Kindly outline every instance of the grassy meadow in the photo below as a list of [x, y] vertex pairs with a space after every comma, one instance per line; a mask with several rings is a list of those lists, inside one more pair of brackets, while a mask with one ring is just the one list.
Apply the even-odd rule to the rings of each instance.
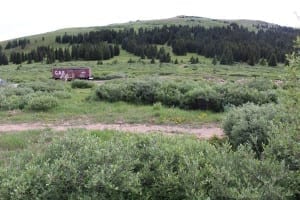
[[[77, 61], [49, 64], [40, 63], [0, 66], [0, 77], [10, 83], [19, 84], [35, 82], [46, 82], [50, 81], [48, 84], [53, 84], [51, 81], [51, 70], [54, 67], [64, 67], [83, 66], [91, 68], [94, 79], [92, 82], [95, 87], [86, 89], [71, 88], [71, 82], [55, 81], [69, 97], [58, 100], [58, 106], [46, 112], [38, 112], [27, 110], [16, 110], [0, 111], [0, 122], [27, 122], [38, 121], [51, 122], [69, 120], [86, 120], [90, 122], [101, 122], [110, 123], [121, 121], [131, 123], [177, 124], [185, 124], [198, 125], [208, 123], [219, 123], [224, 113], [215, 113], [210, 111], [192, 110], [187, 110], [163, 106], [156, 108], [152, 105], [134, 104], [122, 102], [117, 102], [113, 103], [102, 101], [96, 101], [88, 100], [93, 94], [94, 89], [105, 82], [112, 83], [116, 81], [120, 82], [135, 79], [146, 79], [150, 77], [154, 79], [179, 82], [190, 80], [197, 82], [204, 81], [210, 84], [216, 83], [221, 84], [229, 82], [236, 83], [262, 78], [274, 81], [280, 79], [284, 71], [283, 66], [274, 67], [260, 66], [250, 66], [242, 64], [236, 64], [232, 66], [220, 65], [212, 65], [210, 59], [192, 54], [188, 54], [185, 56], [176, 56], [172, 55], [172, 60], [178, 59], [179, 64], [167, 63], [160, 63], [150, 64], [150, 60], [143, 60], [121, 49], [121, 55], [100, 63], [96, 61]], [[189, 60], [193, 56], [199, 58], [199, 64], [190, 64]], [[133, 63], [127, 63], [130, 59]]]

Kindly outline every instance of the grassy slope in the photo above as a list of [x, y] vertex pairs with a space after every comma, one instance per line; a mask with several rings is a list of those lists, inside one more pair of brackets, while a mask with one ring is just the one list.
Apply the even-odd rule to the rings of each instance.
[[[255, 26], [259, 24], [267, 25], [271, 26], [275, 26], [274, 24], [270, 24], [265, 22], [248, 20], [219, 20], [200, 17], [184, 16], [179, 16], [171, 18], [156, 20], [149, 20], [143, 21], [137, 20], [137, 21], [119, 24], [112, 24], [107, 26], [91, 27], [85, 27], [71, 28], [61, 29], [56, 31], [44, 33], [36, 35], [28, 36], [26, 38], [30, 39], [30, 45], [27, 45], [26, 49], [28, 51], [42, 45], [48, 46], [49, 45], [55, 47], [65, 46], [61, 45], [55, 43], [55, 36], [59, 35], [63, 35], [64, 33], [73, 34], [83, 33], [91, 31], [95, 31], [103, 29], [107, 29], [107, 28], [116, 30], [126, 28], [132, 28], [137, 29], [141, 27], [146, 28], [160, 27], [164, 25], [185, 25], [194, 26], [199, 25], [207, 28], [211, 27], [220, 26], [226, 26], [231, 23], [234, 22], [238, 24], [246, 27], [250, 30], [256, 30]], [[0, 43], [4, 48], [7, 42], [8, 41], [2, 41]], [[9, 51], [6, 52], [9, 53]]]

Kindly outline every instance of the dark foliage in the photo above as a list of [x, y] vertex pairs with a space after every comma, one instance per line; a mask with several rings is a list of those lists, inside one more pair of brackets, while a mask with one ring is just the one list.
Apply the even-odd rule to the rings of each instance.
[[70, 53], [70, 48], [62, 48], [54, 49], [48, 46], [40, 46], [33, 50], [29, 53], [23, 53], [12, 51], [10, 55], [10, 61], [15, 64], [20, 64], [26, 61], [31, 64], [32, 60], [35, 62], [40, 62], [44, 60], [49, 64], [50, 64], [58, 60], [59, 62], [75, 60], [106, 60], [119, 55], [120, 50], [118, 45], [113, 45], [102, 42], [95, 44], [87, 43], [76, 45], [72, 45]]
[[30, 40], [25, 38], [21, 39], [17, 39], [10, 41], [8, 41], [5, 47], [5, 49], [10, 49], [19, 47], [23, 49], [25, 48], [27, 44], [30, 44]]
[[8, 65], [8, 59], [6, 55], [2, 52], [2, 47], [0, 44], [0, 65]]
[[167, 44], [172, 47], [173, 51], [176, 55], [184, 55], [188, 52], [195, 53], [213, 58], [215, 55], [221, 60], [221, 64], [231, 64], [234, 62], [247, 62], [251, 65], [255, 65], [261, 59], [269, 59], [273, 51], [277, 62], [285, 63], [285, 54], [290, 53], [293, 48], [293, 41], [300, 30], [284, 27], [271, 27], [267, 29], [261, 29], [256, 32], [250, 31], [243, 27], [233, 23], [225, 27], [220, 27], [206, 28], [199, 26], [192, 27], [186, 26], [170, 26], [156, 27], [152, 29], [148, 29], [140, 28], [137, 32], [133, 29], [126, 29], [117, 31], [113, 30], [108, 30], [94, 31], [87, 33], [75, 35], [70, 35], [66, 34], [56, 37], [56, 42], [60, 43], [71, 44], [94, 43], [104, 42], [121, 44], [122, 48], [140, 57], [157, 58], [158, 51], [156, 45], [160, 45]]

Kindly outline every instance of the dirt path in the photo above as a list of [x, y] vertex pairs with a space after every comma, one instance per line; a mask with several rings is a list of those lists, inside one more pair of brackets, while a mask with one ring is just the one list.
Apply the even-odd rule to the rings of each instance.
[[63, 131], [74, 128], [81, 128], [89, 130], [116, 130], [125, 132], [142, 133], [153, 133], [176, 134], [191, 134], [195, 135], [199, 138], [205, 139], [210, 138], [214, 136], [221, 137], [224, 135], [223, 130], [215, 125], [207, 125], [197, 128], [185, 126], [173, 125], [163, 125], [141, 124], [128, 124], [124, 123], [116, 124], [106, 124], [102, 123], [88, 124], [84, 124], [80, 125], [64, 123], [62, 124], [53, 124], [31, 123], [22, 123], [20, 124], [0, 124], [0, 132], [11, 132], [31, 130], [36, 130], [49, 128], [58, 131]]

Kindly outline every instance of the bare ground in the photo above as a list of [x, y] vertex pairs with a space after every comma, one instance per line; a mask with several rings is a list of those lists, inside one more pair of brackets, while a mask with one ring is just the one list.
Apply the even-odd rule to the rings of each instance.
[[206, 125], [200, 127], [196, 127], [173, 125], [164, 125], [142, 124], [129, 124], [125, 123], [107, 124], [102, 123], [86, 124], [73, 123], [65, 122], [66, 123], [56, 124], [30, 123], [10, 124], [0, 124], [0, 133], [7, 132], [14, 132], [32, 130], [38, 130], [50, 128], [56, 131], [64, 131], [69, 129], [80, 128], [90, 130], [115, 130], [124, 132], [141, 133], [159, 133], [171, 135], [172, 134], [190, 134], [195, 135], [199, 138], [203, 139], [207, 139], [215, 136], [219, 137], [223, 137], [224, 134], [222, 129], [217, 126], [216, 124], [212, 124]]

